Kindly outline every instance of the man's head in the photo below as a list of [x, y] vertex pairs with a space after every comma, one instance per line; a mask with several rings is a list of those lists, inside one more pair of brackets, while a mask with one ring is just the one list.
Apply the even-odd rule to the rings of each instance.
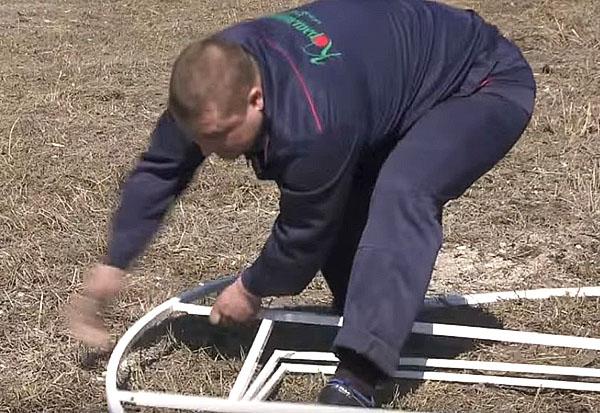
[[173, 67], [170, 83], [168, 108], [170, 112], [181, 127], [196, 141], [205, 156], [214, 153], [223, 158], [234, 159], [246, 152], [251, 148], [262, 128], [264, 103], [259, 70], [252, 57], [243, 50], [241, 46], [214, 38], [210, 38], [192, 43], [181, 52]]

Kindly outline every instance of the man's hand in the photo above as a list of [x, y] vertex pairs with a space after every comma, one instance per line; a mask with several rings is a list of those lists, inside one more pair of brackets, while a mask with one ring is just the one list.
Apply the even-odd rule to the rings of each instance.
[[80, 340], [89, 346], [101, 349], [106, 351], [110, 349], [110, 337], [100, 314], [108, 302], [115, 298], [119, 292], [121, 288], [124, 271], [114, 267], [99, 264], [91, 272], [89, 278], [85, 281], [82, 294], [77, 294], [72, 297], [68, 312], [71, 331], [74, 337]]
[[259, 311], [261, 303], [261, 298], [250, 293], [243, 285], [240, 277], [230, 286], [221, 292], [212, 308], [209, 319], [212, 324], [222, 324], [245, 323], [254, 319]]

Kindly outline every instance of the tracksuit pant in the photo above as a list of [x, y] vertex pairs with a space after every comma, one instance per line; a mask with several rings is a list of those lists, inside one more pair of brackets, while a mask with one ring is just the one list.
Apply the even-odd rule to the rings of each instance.
[[334, 305], [342, 309], [345, 321], [334, 342], [334, 351], [340, 348], [351, 349], [367, 358], [389, 376], [396, 368], [401, 349], [422, 306], [442, 239], [442, 210], [448, 201], [459, 197], [478, 179], [500, 161], [520, 138], [530, 119], [535, 101], [535, 84], [531, 69], [517, 48], [505, 39], [489, 56], [498, 62], [489, 76], [473, 94], [453, 96], [439, 103], [412, 125], [408, 132], [398, 138], [390, 150], [370, 154], [370, 158], [361, 164], [360, 171], [355, 177], [342, 228], [322, 272], [334, 296]]

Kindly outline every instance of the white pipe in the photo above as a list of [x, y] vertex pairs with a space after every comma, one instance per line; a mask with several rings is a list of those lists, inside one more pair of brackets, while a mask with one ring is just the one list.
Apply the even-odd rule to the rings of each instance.
[[260, 389], [255, 396], [248, 400], [253, 400], [264, 401], [272, 392], [274, 387], [279, 383], [280, 383], [287, 370], [285, 365], [280, 365], [275, 371], [269, 378], [265, 384]]
[[413, 326], [412, 332], [416, 334], [477, 339], [502, 342], [527, 344], [538, 345], [595, 350], [600, 350], [600, 339], [594, 338], [550, 334], [534, 332], [526, 332], [515, 330], [509, 330], [467, 326], [433, 323], [429, 323], [415, 322]]
[[[519, 363], [477, 361], [466, 360], [445, 359], [405, 357], [399, 359], [398, 366], [412, 366], [454, 369], [477, 370], [548, 375], [559, 376], [571, 376], [593, 378], [600, 378], [600, 369], [551, 365]], [[305, 352], [281, 351], [274, 352], [269, 362], [275, 364], [282, 360], [299, 361], [314, 361], [332, 363], [336, 363], [340, 360], [332, 353], [328, 352]], [[267, 368], [267, 363], [263, 369]]]
[[[462, 295], [450, 295], [425, 297], [424, 304], [426, 308], [432, 308], [462, 306], [473, 306], [483, 304], [488, 304], [501, 301], [522, 300], [536, 300], [545, 299], [553, 297], [571, 297], [575, 298], [590, 297], [600, 297], [600, 286], [590, 286], [588, 287], [554, 288], [549, 288], [526, 290], [494, 292]], [[205, 307], [198, 311], [193, 309], [190, 311], [184, 309], [188, 307], [204, 307], [191, 304], [181, 303], [177, 306], [183, 311], [191, 314], [206, 315], [210, 314], [210, 306], [208, 312]]]
[[[342, 321], [341, 317], [333, 315], [326, 315], [313, 313], [309, 313], [297, 311], [291, 311], [279, 309], [262, 309], [258, 315], [258, 319], [267, 319], [278, 322], [287, 322], [305, 324], [331, 326], [342, 326]], [[174, 311], [181, 311], [192, 315], [209, 316], [212, 307], [178, 302], [173, 308]]]
[[514, 377], [465, 374], [438, 372], [408, 371], [398, 371], [394, 373], [394, 378], [399, 378], [421, 380], [428, 380], [445, 381], [467, 383], [477, 383], [499, 385], [505, 385], [521, 387], [546, 388], [553, 389], [600, 392], [600, 383], [578, 382]]
[[288, 351], [290, 352], [275, 349], [268, 361], [264, 365], [255, 379], [242, 397], [242, 400], [252, 400], [254, 397], [273, 373], [282, 358], [287, 358], [295, 353], [294, 351]]
[[334, 375], [337, 366], [322, 366], [311, 364], [312, 365], [306, 364], [282, 363], [273, 375], [269, 379], [252, 400], [258, 400], [262, 401], [269, 397], [273, 390], [281, 381], [286, 373], [295, 373], [314, 374], [319, 373], [329, 375]]
[[[393, 374], [393, 378], [399, 378], [419, 380], [430, 380], [469, 383], [478, 383], [500, 385], [509, 385], [514, 386], [568, 390], [600, 392], [600, 383], [578, 382], [515, 377], [449, 373], [441, 372], [428, 372], [420, 371], [400, 370]], [[310, 364], [303, 364], [283, 363], [280, 367], [285, 367], [283, 376], [285, 373], [324, 374], [329, 375], [334, 374], [336, 366], [321, 366]], [[275, 387], [278, 383], [274, 383], [271, 388]]]
[[328, 366], [309, 364], [282, 363], [278, 369], [255, 397], [250, 400], [258, 400], [263, 401], [267, 399], [272, 392], [275, 386], [280, 383], [286, 373], [289, 372], [305, 374], [321, 374], [330, 375], [335, 374], [336, 366]]
[[[590, 338], [505, 330], [434, 323], [424, 323], [416, 322], [412, 333], [519, 343], [600, 350], [600, 339]], [[106, 389], [109, 411], [117, 413], [123, 412], [122, 406], [115, 395], [125, 393], [117, 389], [117, 374], [121, 358], [145, 330], [159, 322], [174, 311], [181, 311], [191, 314], [206, 316], [210, 315], [211, 307], [181, 303], [178, 298], [172, 298], [152, 310], [135, 323], [123, 336], [113, 351], [107, 367]], [[580, 288], [564, 288], [529, 290], [426, 298], [425, 303], [426, 307], [438, 307], [485, 304], [505, 300], [530, 299], [541, 299], [564, 296], [581, 297], [600, 297], [600, 287], [582, 287]], [[592, 377], [596, 377], [595, 369], [586, 369], [557, 366], [538, 366], [506, 363], [493, 363], [450, 360], [428, 360], [427, 363], [440, 363], [446, 366], [441, 368], [464, 368], [468, 364], [470, 368], [494, 371], [514, 371], [510, 369], [544, 370], [544, 374], [567, 374], [566, 371], [590, 375], [590, 370], [594, 371]], [[343, 321], [342, 317], [267, 309], [260, 312], [259, 317], [273, 321], [332, 326], [341, 326]], [[448, 373], [426, 372], [416, 372], [412, 371], [405, 374], [413, 375], [422, 373], [423, 379], [434, 379], [431, 377], [444, 377], [463, 376], [459, 381], [464, 381], [466, 376], [472, 376], [478, 379], [488, 377], [492, 380], [505, 379], [504, 377], [471, 375], [459, 375]], [[590, 385], [594, 387], [595, 383], [575, 383], [583, 386]], [[456, 362], [463, 363], [460, 367], [449, 367]], [[256, 390], [250, 387], [246, 394]], [[136, 393], [144, 395], [152, 395], [155, 393]], [[536, 379], [519, 379], [525, 382]], [[504, 384], [488, 381], [483, 382], [494, 384]], [[545, 373], [551, 369], [555, 373]], [[334, 366], [325, 366], [326, 370]], [[192, 397], [171, 395], [175, 397]], [[244, 373], [243, 378], [249, 380]], [[257, 379], [263, 374], [262, 370]]]
[[[398, 366], [411, 366], [474, 370], [496, 371], [516, 373], [521, 373], [600, 378], [600, 369], [514, 363], [487, 362], [477, 361], [417, 358], [401, 358]], [[337, 362], [338, 358], [334, 354], [325, 352], [297, 352], [276, 350], [264, 367], [255, 381], [244, 396], [244, 400], [264, 400], [270, 393], [272, 388], [278, 384], [283, 374], [280, 370], [283, 365], [293, 365], [289, 363], [282, 363], [275, 376], [269, 376], [281, 360], [330, 362]], [[336, 366], [322, 366], [310, 364], [294, 364], [292, 368], [287, 371], [298, 373], [314, 373], [333, 374]], [[567, 383], [568, 389], [579, 385], [574, 382], [552, 380], [543, 382], [552, 384], [554, 388], [560, 388], [557, 383]], [[591, 391], [596, 391], [600, 390], [600, 384], [592, 383]], [[448, 377], [441, 376], [437, 380], [447, 381]], [[589, 386], [584, 383], [583, 387], [590, 391]], [[488, 377], [486, 376], [477, 376], [469, 375], [473, 377]]]
[[188, 303], [177, 302], [173, 307], [173, 312], [184, 312], [191, 315], [207, 316], [207, 318], [210, 314], [212, 307], [208, 306], [194, 304]]
[[[247, 413], [351, 413], [365, 413], [365, 409], [345, 406], [314, 405], [299, 403], [276, 402], [242, 401], [230, 400], [212, 397], [182, 395], [156, 392], [139, 392], [119, 391], [118, 395], [121, 401], [149, 407], [180, 409], [208, 412]], [[381, 409], [369, 409], [368, 413], [389, 413], [389, 410]]]
[[399, 362], [399, 366], [411, 366], [430, 367], [452, 369], [479, 370], [518, 373], [539, 374], [557, 376], [570, 376], [594, 378], [600, 378], [600, 369], [549, 365], [542, 365], [518, 363], [492, 362], [463, 360], [443, 359], [415, 358], [401, 358]]
[[339, 362], [339, 360], [333, 353], [327, 352], [307, 352], [291, 351], [275, 350], [269, 359], [261, 370], [256, 378], [243, 396], [242, 400], [252, 400], [257, 398], [257, 394], [265, 384], [269, 377], [277, 367], [281, 360], [294, 360], [315, 361], [333, 363]]
[[425, 307], [430, 308], [461, 306], [472, 306], [493, 303], [500, 301], [521, 300], [521, 299], [534, 300], [545, 299], [553, 297], [600, 297], [600, 287], [595, 286], [591, 287], [559, 288], [548, 288], [528, 290], [497, 292], [462, 295], [448, 295], [436, 297], [434, 296], [425, 298]]
[[[437, 323], [415, 322], [412, 329], [413, 333], [417, 334], [476, 339], [526, 344], [586, 349], [593, 350], [600, 350], [600, 339], [592, 338], [541, 333], [467, 326]], [[263, 310], [259, 316], [273, 321], [330, 326], [341, 326], [344, 318], [337, 316], [325, 315], [295, 311], [277, 310]], [[178, 303], [172, 308], [177, 311], [185, 311], [191, 314], [205, 315], [210, 312], [210, 307], [194, 306], [194, 305]]]
[[249, 384], [256, 369], [258, 362], [272, 331], [273, 325], [273, 320], [264, 319], [261, 323], [252, 345], [249, 351], [242, 367], [228, 397], [231, 400], [240, 400], [242, 396], [247, 389]]
[[[548, 375], [559, 376], [571, 376], [593, 378], [600, 378], [600, 369], [594, 368], [575, 367], [552, 365], [499, 362], [494, 362], [448, 359], [404, 357], [399, 359], [398, 366], [412, 366], [454, 369], [477, 370]], [[276, 354], [274, 353], [271, 361], [276, 363], [282, 360], [301, 361], [314, 361], [332, 363], [336, 363], [340, 361], [333, 353], [327, 352], [290, 352], [280, 351]]]
[[282, 352], [282, 356], [281, 359], [288, 360], [311, 360], [325, 362], [334, 363], [338, 363], [339, 359], [331, 352], [322, 352], [300, 351]]
[[113, 350], [107, 366], [105, 387], [106, 391], [108, 410], [112, 413], [123, 413], [124, 411], [122, 407], [118, 396], [117, 379], [118, 370], [122, 357], [142, 334], [149, 328], [155, 325], [165, 318], [171, 313], [173, 305], [180, 301], [176, 297], [170, 299], [156, 307], [142, 317], [129, 328], [121, 338]]

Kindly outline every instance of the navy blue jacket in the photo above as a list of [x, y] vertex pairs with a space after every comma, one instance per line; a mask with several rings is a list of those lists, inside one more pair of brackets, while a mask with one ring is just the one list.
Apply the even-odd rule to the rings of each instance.
[[[250, 291], [261, 296], [299, 293], [308, 283], [323, 264], [338, 229], [353, 178], [360, 160], [398, 140], [423, 113], [448, 96], [473, 93], [496, 63], [489, 56], [499, 37], [497, 30], [471, 11], [462, 11], [438, 3], [416, 0], [322, 0], [282, 13], [238, 24], [216, 35], [241, 45], [258, 61], [265, 95], [265, 127], [252, 152], [248, 154], [258, 178], [276, 181], [281, 192], [279, 216], [259, 257], [243, 274], [243, 282]], [[151, 143], [125, 184], [120, 205], [115, 214], [107, 262], [125, 269], [151, 240], [171, 203], [186, 187], [203, 159], [200, 149], [185, 138], [166, 111], [161, 117], [152, 135]]]

